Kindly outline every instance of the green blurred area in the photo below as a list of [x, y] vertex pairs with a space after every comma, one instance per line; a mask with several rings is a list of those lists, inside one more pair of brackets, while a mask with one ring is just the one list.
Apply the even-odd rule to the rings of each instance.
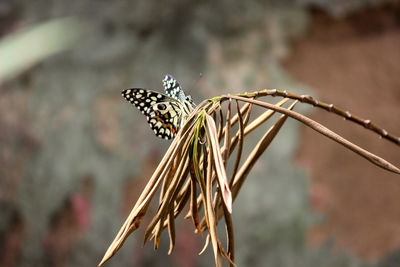
[[59, 19], [26, 29], [21, 32], [10, 34], [11, 36], [4, 38], [0, 43], [0, 83], [15, 77], [23, 71], [37, 63], [38, 63], [53, 55], [61, 52], [74, 46], [82, 37], [83, 29], [80, 28], [81, 25], [75, 20], [71, 18]]

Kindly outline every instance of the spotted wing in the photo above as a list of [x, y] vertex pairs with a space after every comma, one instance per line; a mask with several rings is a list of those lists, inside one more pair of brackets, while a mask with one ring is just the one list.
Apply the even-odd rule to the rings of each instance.
[[174, 77], [168, 74], [164, 76], [163, 83], [166, 93], [168, 96], [178, 100], [179, 101], [184, 101], [185, 97], [185, 95], [180, 85]]
[[150, 127], [158, 137], [165, 139], [172, 139], [176, 134], [179, 128], [182, 117], [182, 106], [178, 100], [162, 94], [149, 90], [138, 88], [133, 88], [131, 89], [127, 89], [122, 92], [122, 96], [128, 101], [139, 109], [146, 117]]

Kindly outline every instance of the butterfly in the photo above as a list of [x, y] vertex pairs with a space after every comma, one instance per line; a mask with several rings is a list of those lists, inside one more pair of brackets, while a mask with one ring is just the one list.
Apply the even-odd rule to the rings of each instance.
[[187, 117], [194, 110], [195, 105], [190, 96], [191, 95], [185, 95], [180, 85], [175, 78], [168, 74], [163, 78], [163, 85], [166, 91], [166, 95], [154, 91], [141, 88], [133, 88], [122, 91], [122, 96], [128, 101], [135, 106], [146, 116], [148, 124], [155, 134], [157, 136], [164, 139], [172, 139], [182, 127]]

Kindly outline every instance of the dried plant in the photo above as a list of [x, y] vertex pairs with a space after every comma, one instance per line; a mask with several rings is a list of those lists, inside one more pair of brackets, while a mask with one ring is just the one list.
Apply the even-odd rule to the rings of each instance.
[[[309, 96], [301, 96], [278, 90], [265, 90], [256, 92], [237, 95], [226, 95], [203, 101], [191, 114], [184, 125], [175, 138], [149, 181], [122, 227], [102, 259], [100, 266], [119, 250], [130, 233], [137, 229], [156, 191], [161, 186], [159, 209], [147, 227], [145, 232], [144, 243], [150, 238], [154, 240], [154, 248], [158, 247], [162, 232], [167, 228], [170, 241], [169, 254], [173, 250], [175, 242], [175, 220], [189, 201], [190, 210], [186, 217], [191, 219], [198, 232], [202, 233], [207, 232], [205, 248], [211, 242], [214, 253], [216, 266], [222, 266], [223, 257], [227, 259], [230, 266], [234, 266], [234, 233], [231, 215], [232, 205], [253, 166], [275, 137], [288, 117], [298, 120], [309, 127], [351, 150], [378, 166], [389, 171], [400, 174], [400, 169], [381, 158], [359, 147], [315, 121], [292, 110], [299, 101], [321, 108], [345, 118], [375, 132], [396, 145], [400, 145], [400, 138], [390, 134], [386, 131], [367, 120], [362, 119], [332, 105], [320, 102]], [[277, 112], [282, 114], [278, 120], [267, 130], [247, 157], [242, 160], [243, 142], [245, 137], [272, 117]], [[226, 248], [223, 247], [217, 232], [217, 225], [223, 216], [226, 229]], [[265, 96], [277, 96], [285, 98], [274, 105], [258, 99]], [[249, 118], [254, 105], [267, 110], [253, 119]], [[231, 158], [233, 162], [233, 167], [228, 179], [226, 167]], [[199, 218], [199, 211], [204, 208], [204, 218]], [[294, 100], [288, 108], [283, 107], [287, 102]], [[236, 148], [236, 154], [231, 156]]]

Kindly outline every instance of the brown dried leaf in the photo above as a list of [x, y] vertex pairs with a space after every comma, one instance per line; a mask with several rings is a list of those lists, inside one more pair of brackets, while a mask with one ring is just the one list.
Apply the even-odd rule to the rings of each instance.
[[337, 134], [319, 123], [311, 119], [296, 112], [272, 105], [272, 104], [260, 101], [237, 96], [229, 96], [231, 98], [255, 104], [266, 108], [271, 109], [291, 117], [301, 122], [312, 129], [326, 136], [336, 142], [342, 145], [363, 157], [372, 163], [382, 168], [395, 173], [400, 174], [400, 169], [395, 166], [382, 158], [358, 146]]
[[[212, 197], [212, 182], [211, 180], [212, 176], [212, 172], [213, 150], [208, 153], [208, 161], [206, 181], [206, 190], [205, 199], [206, 197], [205, 214], [206, 220], [208, 223], [208, 229], [212, 244], [214, 253], [215, 261], [217, 267], [222, 267], [222, 260], [220, 252], [218, 248], [218, 242], [217, 227], [216, 229], [217, 223], [213, 207], [212, 202], [213, 204]], [[211, 137], [207, 134], [208, 139]], [[211, 141], [208, 140], [210, 145]]]
[[[222, 149], [223, 153], [222, 151], [224, 162], [225, 169], [228, 161], [230, 148], [231, 144], [231, 99], [229, 99], [227, 110], [226, 121], [225, 131], [224, 138], [224, 146]], [[223, 127], [219, 128], [222, 129], [222, 128]]]
[[[280, 130], [287, 118], [287, 115], [282, 115], [274, 125], [270, 127], [270, 128], [266, 133], [260, 140], [254, 148], [237, 174], [234, 179], [232, 188], [233, 198], [235, 199], [248, 174], [256, 162], [263, 153], [268, 147], [277, 134]], [[288, 109], [293, 109], [297, 102], [296, 100]]]
[[[232, 196], [229, 187], [225, 169], [223, 162], [220, 148], [218, 140], [217, 132], [214, 120], [206, 113], [206, 118], [208, 138], [209, 144], [211, 148], [209, 152], [213, 155], [213, 161], [214, 165], [217, 175], [218, 181], [221, 191], [222, 197], [227, 208], [230, 213], [232, 212]], [[212, 154], [211, 152], [212, 149]]]
[[175, 223], [174, 210], [172, 207], [169, 209], [168, 222], [168, 230], [170, 242], [170, 247], [168, 253], [169, 256], [171, 254], [175, 244]]

